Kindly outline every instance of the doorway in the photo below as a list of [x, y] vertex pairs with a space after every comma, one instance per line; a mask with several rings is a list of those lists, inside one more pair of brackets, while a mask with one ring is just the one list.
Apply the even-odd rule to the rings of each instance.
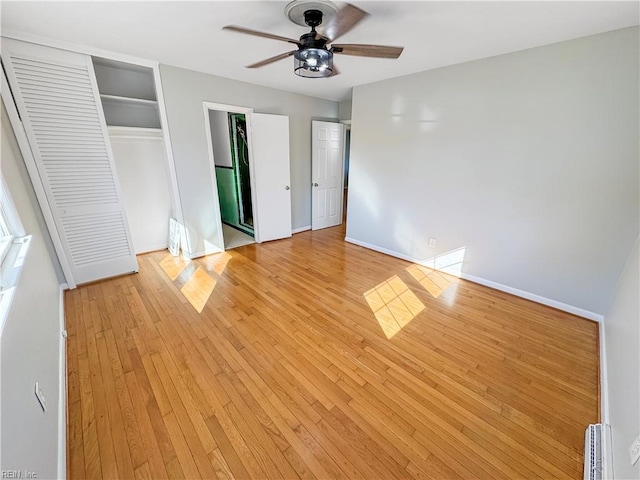
[[320, 121], [312, 121], [312, 230], [322, 229], [339, 225], [343, 223], [344, 202], [345, 144], [345, 125], [340, 123]]
[[223, 110], [209, 109], [208, 114], [210, 136], [215, 172], [215, 180], [218, 193], [218, 199], [222, 224], [222, 235], [225, 250], [234, 248], [255, 242], [254, 217], [251, 165], [248, 137], [247, 119], [245, 113], [227, 111]]
[[343, 223], [345, 223], [347, 218], [348, 196], [349, 170], [350, 153], [351, 131], [350, 120], [349, 123], [345, 123], [345, 131], [344, 154], [344, 183], [343, 206]]
[[[209, 232], [205, 241], [210, 254], [249, 243], [275, 240], [291, 236], [291, 203], [289, 142], [289, 118], [285, 116], [252, 112], [252, 108], [220, 104], [203, 101], [204, 123], [209, 154], [216, 223], [205, 225]], [[245, 202], [229, 209], [237, 218], [236, 222], [222, 219], [222, 203], [235, 196], [237, 203], [242, 201], [244, 193]], [[235, 156], [239, 174], [235, 177], [233, 150], [234, 141], [239, 150]], [[230, 122], [234, 129], [230, 129], [229, 113], [243, 115]], [[218, 176], [230, 176], [232, 181], [218, 181]], [[242, 171], [249, 170], [242, 181]], [[245, 163], [240, 155], [244, 155]]]

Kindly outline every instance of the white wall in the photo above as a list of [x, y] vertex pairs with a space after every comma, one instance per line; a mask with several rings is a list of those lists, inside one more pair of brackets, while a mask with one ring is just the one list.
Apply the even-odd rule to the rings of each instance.
[[[0, 359], [0, 428], [1, 470], [34, 471], [39, 478], [56, 478], [58, 474], [58, 408], [59, 398], [60, 308], [59, 285], [51, 256], [45, 244], [46, 235], [38, 223], [37, 201], [3, 105], [2, 109], [1, 146], [2, 172], [26, 233], [33, 236], [1, 339]], [[47, 399], [47, 411], [43, 413], [34, 394], [34, 385], [37, 380]]]
[[339, 112], [338, 117], [340, 121], [347, 120], [351, 120], [352, 114], [352, 101], [350, 97], [348, 100], [344, 100], [339, 103]]
[[125, 209], [134, 247], [136, 254], [168, 248], [169, 220], [172, 210], [169, 176], [164, 141], [161, 133], [135, 128], [109, 127], [109, 134], [118, 178], [124, 199]]
[[228, 119], [228, 113], [223, 111], [210, 110], [209, 113], [211, 136], [214, 156], [215, 165], [222, 167], [232, 167], [233, 165], [231, 153], [231, 146]]
[[[465, 247], [463, 273], [602, 315], [610, 304], [616, 283], [639, 229], [639, 195], [638, 28], [635, 27], [355, 87], [353, 94], [351, 152], [347, 237], [420, 260]], [[428, 248], [428, 238], [437, 238], [437, 249]]]
[[206, 74], [164, 65], [160, 65], [161, 76], [168, 120], [168, 124], [185, 224], [189, 234], [192, 254], [204, 251], [208, 242], [215, 244], [218, 237], [215, 206], [204, 120], [202, 101], [253, 108], [255, 112], [290, 116], [290, 141], [292, 229], [311, 225], [311, 120], [335, 120], [338, 116], [338, 103]]
[[615, 480], [640, 478], [640, 462], [631, 468], [628, 449], [632, 442], [640, 433], [640, 273], [639, 240], [637, 240], [618, 285], [613, 304], [605, 319], [605, 340], [607, 356], [608, 412], [612, 435], [613, 453], [613, 471]]

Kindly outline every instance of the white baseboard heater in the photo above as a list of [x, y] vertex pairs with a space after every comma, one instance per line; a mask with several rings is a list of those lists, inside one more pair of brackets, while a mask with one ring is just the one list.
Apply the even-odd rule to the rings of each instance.
[[604, 450], [605, 430], [603, 424], [592, 424], [587, 427], [585, 434], [584, 469], [584, 480], [602, 480], [605, 478], [604, 471], [604, 458], [605, 460]]

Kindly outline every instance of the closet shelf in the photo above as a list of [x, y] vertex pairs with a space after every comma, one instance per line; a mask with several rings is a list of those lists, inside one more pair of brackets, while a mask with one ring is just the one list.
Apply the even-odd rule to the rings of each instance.
[[153, 100], [149, 100], [136, 98], [119, 96], [104, 94], [100, 94], [100, 98], [103, 100], [113, 101], [125, 104], [154, 105], [153, 106], [157, 105], [157, 101]]

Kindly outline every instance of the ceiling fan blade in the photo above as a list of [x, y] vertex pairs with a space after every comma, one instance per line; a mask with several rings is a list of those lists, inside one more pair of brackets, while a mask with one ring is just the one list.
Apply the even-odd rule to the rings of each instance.
[[369, 14], [363, 10], [351, 4], [348, 4], [338, 12], [322, 29], [324, 36], [332, 41], [335, 40], [349, 31], [353, 28]]
[[281, 36], [259, 31], [249, 29], [233, 25], [228, 25], [223, 27], [223, 30], [228, 30], [240, 33], [267, 38], [278, 40], [299, 45], [298, 40], [293, 39], [286, 37]]
[[333, 44], [331, 45], [333, 53], [356, 56], [397, 59], [403, 51], [403, 47], [386, 46], [378, 45], [350, 44]]
[[277, 55], [256, 63], [249, 65], [246, 66], [246, 68], [258, 68], [275, 62], [286, 58], [294, 54], [296, 50]]

